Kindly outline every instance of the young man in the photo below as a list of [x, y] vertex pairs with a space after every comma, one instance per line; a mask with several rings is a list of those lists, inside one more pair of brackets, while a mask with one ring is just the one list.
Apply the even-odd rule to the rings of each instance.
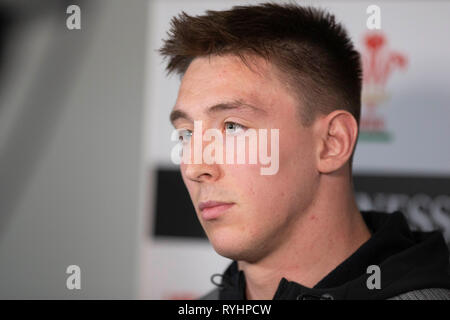
[[[361, 71], [360, 58], [342, 26], [329, 14], [317, 9], [293, 5], [261, 4], [253, 6], [239, 6], [227, 11], [208, 11], [205, 15], [193, 17], [184, 13], [173, 19], [169, 36], [160, 51], [169, 60], [167, 70], [183, 75], [176, 104], [171, 114], [171, 122], [182, 135], [184, 158], [179, 167], [200, 221], [213, 247], [219, 254], [234, 260], [223, 275], [220, 286], [203, 298], [212, 299], [450, 299], [449, 256], [443, 237], [438, 233], [410, 232], [402, 213], [359, 212], [355, 201], [352, 183], [352, 160], [357, 139], [360, 113]], [[240, 152], [246, 155], [247, 163], [193, 160], [198, 146], [207, 147], [206, 131], [215, 130], [228, 139], [246, 135], [252, 129], [259, 133], [258, 141], [263, 141], [262, 132], [278, 133], [278, 139], [269, 139], [266, 145], [258, 145], [276, 156], [277, 166], [271, 174], [262, 174], [263, 162], [251, 163], [247, 160], [253, 150], [247, 146]], [[231, 152], [226, 141], [213, 154]]]

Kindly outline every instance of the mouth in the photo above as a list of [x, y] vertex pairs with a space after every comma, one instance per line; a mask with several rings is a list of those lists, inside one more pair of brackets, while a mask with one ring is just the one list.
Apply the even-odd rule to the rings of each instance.
[[234, 203], [230, 202], [208, 201], [204, 202], [200, 202], [199, 205], [199, 209], [201, 213], [202, 218], [207, 221], [210, 220], [216, 219], [223, 214], [223, 213], [234, 205]]

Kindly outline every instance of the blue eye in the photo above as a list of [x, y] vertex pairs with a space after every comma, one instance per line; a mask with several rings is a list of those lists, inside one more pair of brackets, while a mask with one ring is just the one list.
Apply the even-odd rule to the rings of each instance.
[[245, 128], [244, 126], [234, 122], [225, 122], [225, 129], [226, 133], [231, 134], [237, 134], [241, 132], [245, 131], [246, 126]]
[[185, 143], [189, 142], [192, 135], [192, 132], [189, 130], [185, 129], [181, 129], [179, 130], [178, 131], [179, 136], [178, 140], [181, 142]]

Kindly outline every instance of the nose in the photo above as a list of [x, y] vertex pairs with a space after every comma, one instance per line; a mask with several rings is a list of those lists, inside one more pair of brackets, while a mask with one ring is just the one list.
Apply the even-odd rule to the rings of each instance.
[[182, 164], [182, 168], [186, 177], [191, 180], [197, 182], [212, 182], [217, 180], [220, 176], [220, 170], [219, 165], [215, 164], [207, 164], [203, 163], [201, 164]]
[[[220, 164], [215, 163], [215, 158], [213, 155], [213, 159], [208, 159], [211, 157], [203, 154], [210, 141], [204, 141], [203, 137], [205, 134], [200, 126], [196, 131], [194, 128], [194, 133], [190, 141], [189, 145], [186, 146], [186, 157], [190, 160], [185, 163], [182, 160], [181, 169], [189, 180], [197, 182], [210, 182], [215, 181], [220, 178], [221, 172]], [[216, 150], [212, 151], [215, 155]], [[201, 131], [201, 135], [197, 134]]]

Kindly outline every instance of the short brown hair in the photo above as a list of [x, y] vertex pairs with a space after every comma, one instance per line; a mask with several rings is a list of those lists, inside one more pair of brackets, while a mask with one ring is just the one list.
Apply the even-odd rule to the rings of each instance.
[[[164, 57], [169, 59], [167, 66], [168, 73], [174, 72], [183, 75], [194, 58], [202, 56], [233, 54], [239, 56], [246, 64], [246, 57], [253, 54], [262, 57], [271, 62], [286, 76], [289, 83], [304, 106], [300, 111], [300, 119], [304, 126], [310, 126], [318, 114], [327, 114], [337, 109], [349, 110], [359, 124], [361, 103], [361, 65], [359, 53], [355, 50], [351, 41], [342, 25], [337, 23], [334, 16], [320, 9], [290, 4], [265, 3], [251, 6], [236, 6], [224, 11], [206, 11], [205, 15], [191, 16], [183, 12], [172, 20], [168, 37], [159, 51]], [[351, 168], [353, 153], [350, 159]]]

